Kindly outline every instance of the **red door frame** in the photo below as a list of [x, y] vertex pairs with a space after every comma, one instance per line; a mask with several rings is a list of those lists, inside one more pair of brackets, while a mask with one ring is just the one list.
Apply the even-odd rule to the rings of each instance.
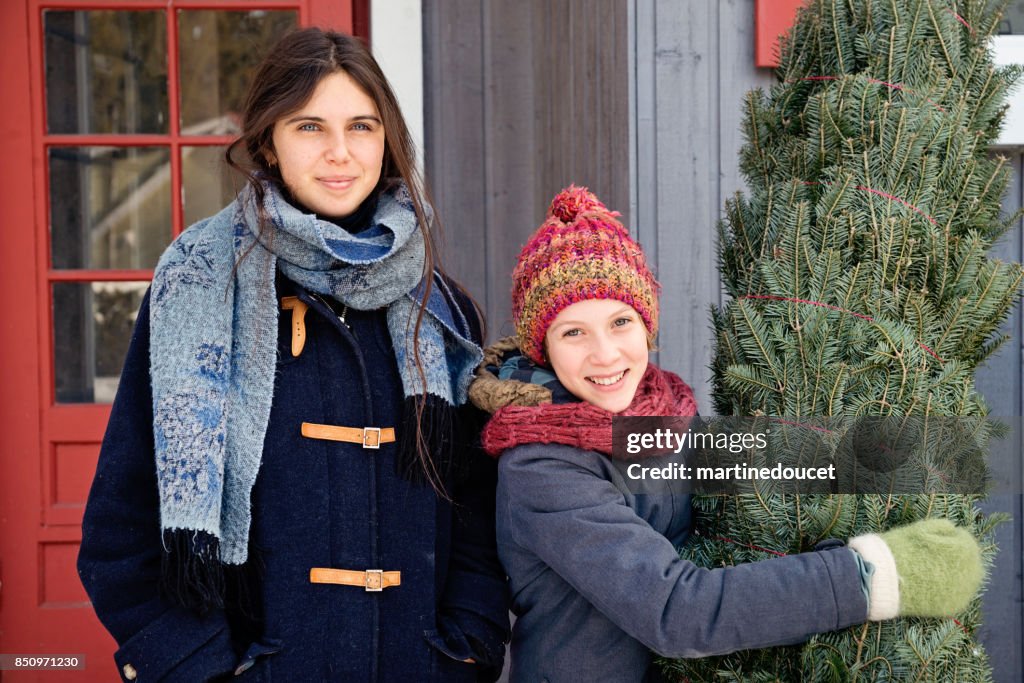
[[[52, 602], [44, 604], [44, 580], [77, 581], [71, 552], [80, 543], [82, 506], [61, 504], [47, 483], [55, 466], [56, 444], [95, 450], [104, 433], [110, 410], [106, 404], [58, 405], [54, 398], [50, 290], [52, 283], [62, 281], [134, 281], [151, 279], [150, 270], [54, 270], [49, 263], [47, 148], [55, 146], [108, 144], [118, 146], [162, 145], [170, 148], [172, 189], [182, 186], [180, 148], [185, 143], [178, 130], [177, 35], [172, 10], [181, 9], [298, 9], [300, 24], [335, 28], [368, 37], [368, 0], [4, 0], [0, 5], [0, 87], [6, 98], [0, 113], [0, 138], [4, 143], [4, 161], [0, 166], [0, 292], [13, 303], [0, 325], [0, 527], [0, 654], [85, 654], [88, 670], [71, 672], [3, 672], [0, 677], [12, 681], [97, 680], [115, 676], [111, 655], [115, 646], [86, 602]], [[168, 97], [171, 131], [166, 135], [52, 135], [45, 132], [42, 9], [166, 10], [168, 23]], [[43, 554], [45, 546], [68, 545], [50, 576], [46, 577]], [[187, 144], [223, 145], [231, 138], [223, 136], [187, 137]], [[180, 201], [172, 201], [172, 225], [175, 236], [183, 229]]]

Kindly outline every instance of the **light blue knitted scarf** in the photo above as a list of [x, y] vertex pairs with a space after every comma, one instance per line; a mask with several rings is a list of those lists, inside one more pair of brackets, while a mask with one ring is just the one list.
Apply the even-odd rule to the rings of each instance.
[[[289, 205], [274, 185], [266, 182], [263, 205], [272, 228], [256, 238], [257, 212], [255, 193], [248, 187], [224, 211], [189, 228], [166, 249], [155, 271], [151, 292], [151, 370], [156, 464], [165, 551], [173, 544], [193, 560], [236, 565], [246, 561], [251, 520], [250, 495], [260, 464], [273, 397], [278, 317], [275, 270], [307, 289], [334, 298], [359, 311], [387, 307], [387, 319], [406, 398], [424, 393], [413, 359], [412, 328], [422, 298], [423, 240], [408, 192], [402, 184], [381, 194], [371, 226], [356, 235]], [[437, 277], [420, 330], [419, 355], [426, 377], [426, 393], [451, 406], [463, 405], [473, 370], [483, 357], [460, 310], [446, 303], [443, 280]]]

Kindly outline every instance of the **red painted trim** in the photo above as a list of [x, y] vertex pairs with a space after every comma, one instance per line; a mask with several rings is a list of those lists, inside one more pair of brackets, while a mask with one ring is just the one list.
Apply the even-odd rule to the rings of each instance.
[[[76, 542], [81, 542], [81, 529], [80, 525], [76, 527], [64, 526], [47, 527], [40, 532], [39, 537], [40, 541], [47, 543]], [[65, 647], [72, 646], [77, 638], [69, 638], [67, 634], [73, 632], [68, 630], [61, 633], [51, 634], [50, 640], [62, 641]], [[113, 666], [111, 662], [102, 659], [99, 666], [95, 665], [95, 659], [86, 658], [90, 664], [89, 669], [104, 671], [106, 666]], [[99, 676], [98, 680], [104, 680], [103, 676]], [[98, 627], [101, 632], [103, 627]], [[111, 654], [115, 648], [111, 648]]]
[[162, 134], [132, 134], [128, 135], [108, 134], [43, 134], [42, 141], [47, 147], [98, 146], [119, 147], [166, 146], [170, 144], [171, 136]]
[[[40, 651], [36, 644], [41, 635], [34, 613], [39, 564], [33, 551], [39, 512], [38, 477], [41, 410], [38, 373], [39, 326], [35, 324], [39, 306], [37, 294], [37, 205], [31, 200], [38, 190], [33, 166], [39, 162], [34, 145], [35, 121], [39, 119], [30, 96], [33, 78], [31, 36], [34, 28], [24, 2], [0, 2], [0, 63], [10, 66], [0, 70], [0, 90], [5, 96], [4, 106], [0, 108], [0, 137], [4, 142], [5, 163], [0, 164], [0, 203], [6, 212], [0, 235], [0, 290], [8, 301], [15, 301], [19, 314], [4, 317], [0, 324], [0, 374], [4, 379], [0, 399], [0, 495], [0, 613], [0, 641], [5, 652]], [[29, 64], [29, 69], [14, 66]]]
[[[136, 134], [128, 135], [106, 134], [48, 134], [43, 136], [43, 143], [48, 147], [106, 146], [115, 147], [160, 146], [170, 146], [175, 140], [175, 136], [159, 134]], [[235, 140], [235, 136], [227, 135], [180, 135], [176, 138], [184, 146], [212, 146], [229, 144]]]
[[[37, 322], [41, 344], [39, 350], [39, 391], [44, 400], [43, 409], [54, 402], [53, 367], [52, 305], [49, 282], [44, 278], [49, 266], [51, 250], [49, 186], [47, 149], [42, 143], [46, 136], [45, 65], [44, 57], [45, 39], [42, 9], [37, 0], [28, 0], [31, 49], [31, 71], [35, 76], [31, 81], [32, 100], [34, 107], [33, 128], [35, 140], [33, 147], [33, 167], [39, 189], [34, 198], [41, 223], [36, 225], [38, 274], [36, 287], [39, 302], [43, 305], [38, 308]], [[48, 439], [45, 428], [40, 434], [39, 454], [45, 453], [48, 446]]]
[[178, 236], [183, 231], [182, 186], [182, 173], [179, 149], [180, 127], [179, 49], [177, 28], [178, 22], [177, 11], [168, 11], [167, 17], [168, 81], [168, 97], [171, 137], [170, 162], [171, 180], [170, 184], [171, 200], [171, 213], [172, 239]]
[[371, 23], [370, 0], [353, 0], [352, 4], [353, 24], [352, 34], [363, 39], [366, 44], [370, 46], [371, 28]]
[[90, 442], [102, 440], [111, 409], [110, 404], [57, 404], [45, 412], [45, 427], [54, 442]]
[[127, 281], [147, 281], [152, 279], [153, 271], [148, 269], [132, 270], [71, 269], [62, 270], [48, 270], [47, 278], [49, 282], [73, 282], [114, 281], [120, 282]]
[[115, 10], [165, 10], [171, 7], [184, 10], [203, 9], [234, 10], [257, 9], [297, 9], [303, 0], [154, 0], [30, 0], [32, 10], [49, 9], [86, 10], [90, 9]]
[[756, 0], [755, 9], [755, 64], [759, 67], [778, 67], [778, 42], [779, 36], [786, 33], [792, 25], [796, 15], [797, 9], [805, 4], [806, 0]]
[[352, 34], [353, 26], [353, 13], [352, 2], [343, 2], [339, 0], [331, 1], [304, 0], [300, 17], [300, 25], [305, 26], [316, 26]]
[[230, 135], [187, 135], [183, 134], [180, 138], [180, 142], [181, 146], [213, 146], [228, 145], [236, 140], [238, 136]]

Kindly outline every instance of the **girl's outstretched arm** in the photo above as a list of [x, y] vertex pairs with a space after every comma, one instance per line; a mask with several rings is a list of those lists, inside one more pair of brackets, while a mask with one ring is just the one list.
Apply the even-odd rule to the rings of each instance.
[[801, 642], [816, 633], [840, 629], [868, 620], [868, 606], [855, 553], [844, 546], [710, 571], [680, 558], [673, 544], [635, 513], [611, 478], [619, 476], [607, 459], [596, 453], [559, 445], [525, 445], [506, 452], [499, 461], [499, 517], [506, 515], [513, 542], [539, 559], [622, 630], [662, 656], [693, 658]]

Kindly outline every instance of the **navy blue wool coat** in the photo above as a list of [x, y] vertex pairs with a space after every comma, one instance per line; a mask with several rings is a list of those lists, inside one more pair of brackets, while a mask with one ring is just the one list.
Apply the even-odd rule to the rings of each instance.
[[[196, 682], [209, 680], [390, 682], [494, 680], [500, 671], [508, 628], [507, 583], [496, 553], [494, 525], [495, 463], [478, 451], [462, 455], [470, 461], [469, 472], [449, 482], [455, 505], [442, 501], [428, 485], [410, 483], [396, 474], [394, 442], [369, 451], [359, 445], [306, 438], [299, 433], [302, 421], [343, 426], [399, 427], [403, 392], [383, 310], [346, 313], [347, 328], [325, 304], [288, 281], [279, 280], [278, 296], [295, 295], [308, 304], [305, 348], [298, 358], [291, 355], [291, 312], [280, 312], [275, 393], [259, 474], [252, 492], [252, 524], [245, 582], [229, 580], [226, 607], [200, 615], [162, 596], [158, 588], [162, 548], [154, 455], [149, 367], [149, 298], [142, 303], [84, 516], [79, 572], [97, 614], [120, 646], [114, 657], [123, 680]], [[309, 572], [312, 567], [401, 571], [401, 585], [373, 593], [354, 586], [310, 583]], [[477, 420], [468, 407], [459, 419]], [[471, 656], [481, 664], [462, 663]]]

